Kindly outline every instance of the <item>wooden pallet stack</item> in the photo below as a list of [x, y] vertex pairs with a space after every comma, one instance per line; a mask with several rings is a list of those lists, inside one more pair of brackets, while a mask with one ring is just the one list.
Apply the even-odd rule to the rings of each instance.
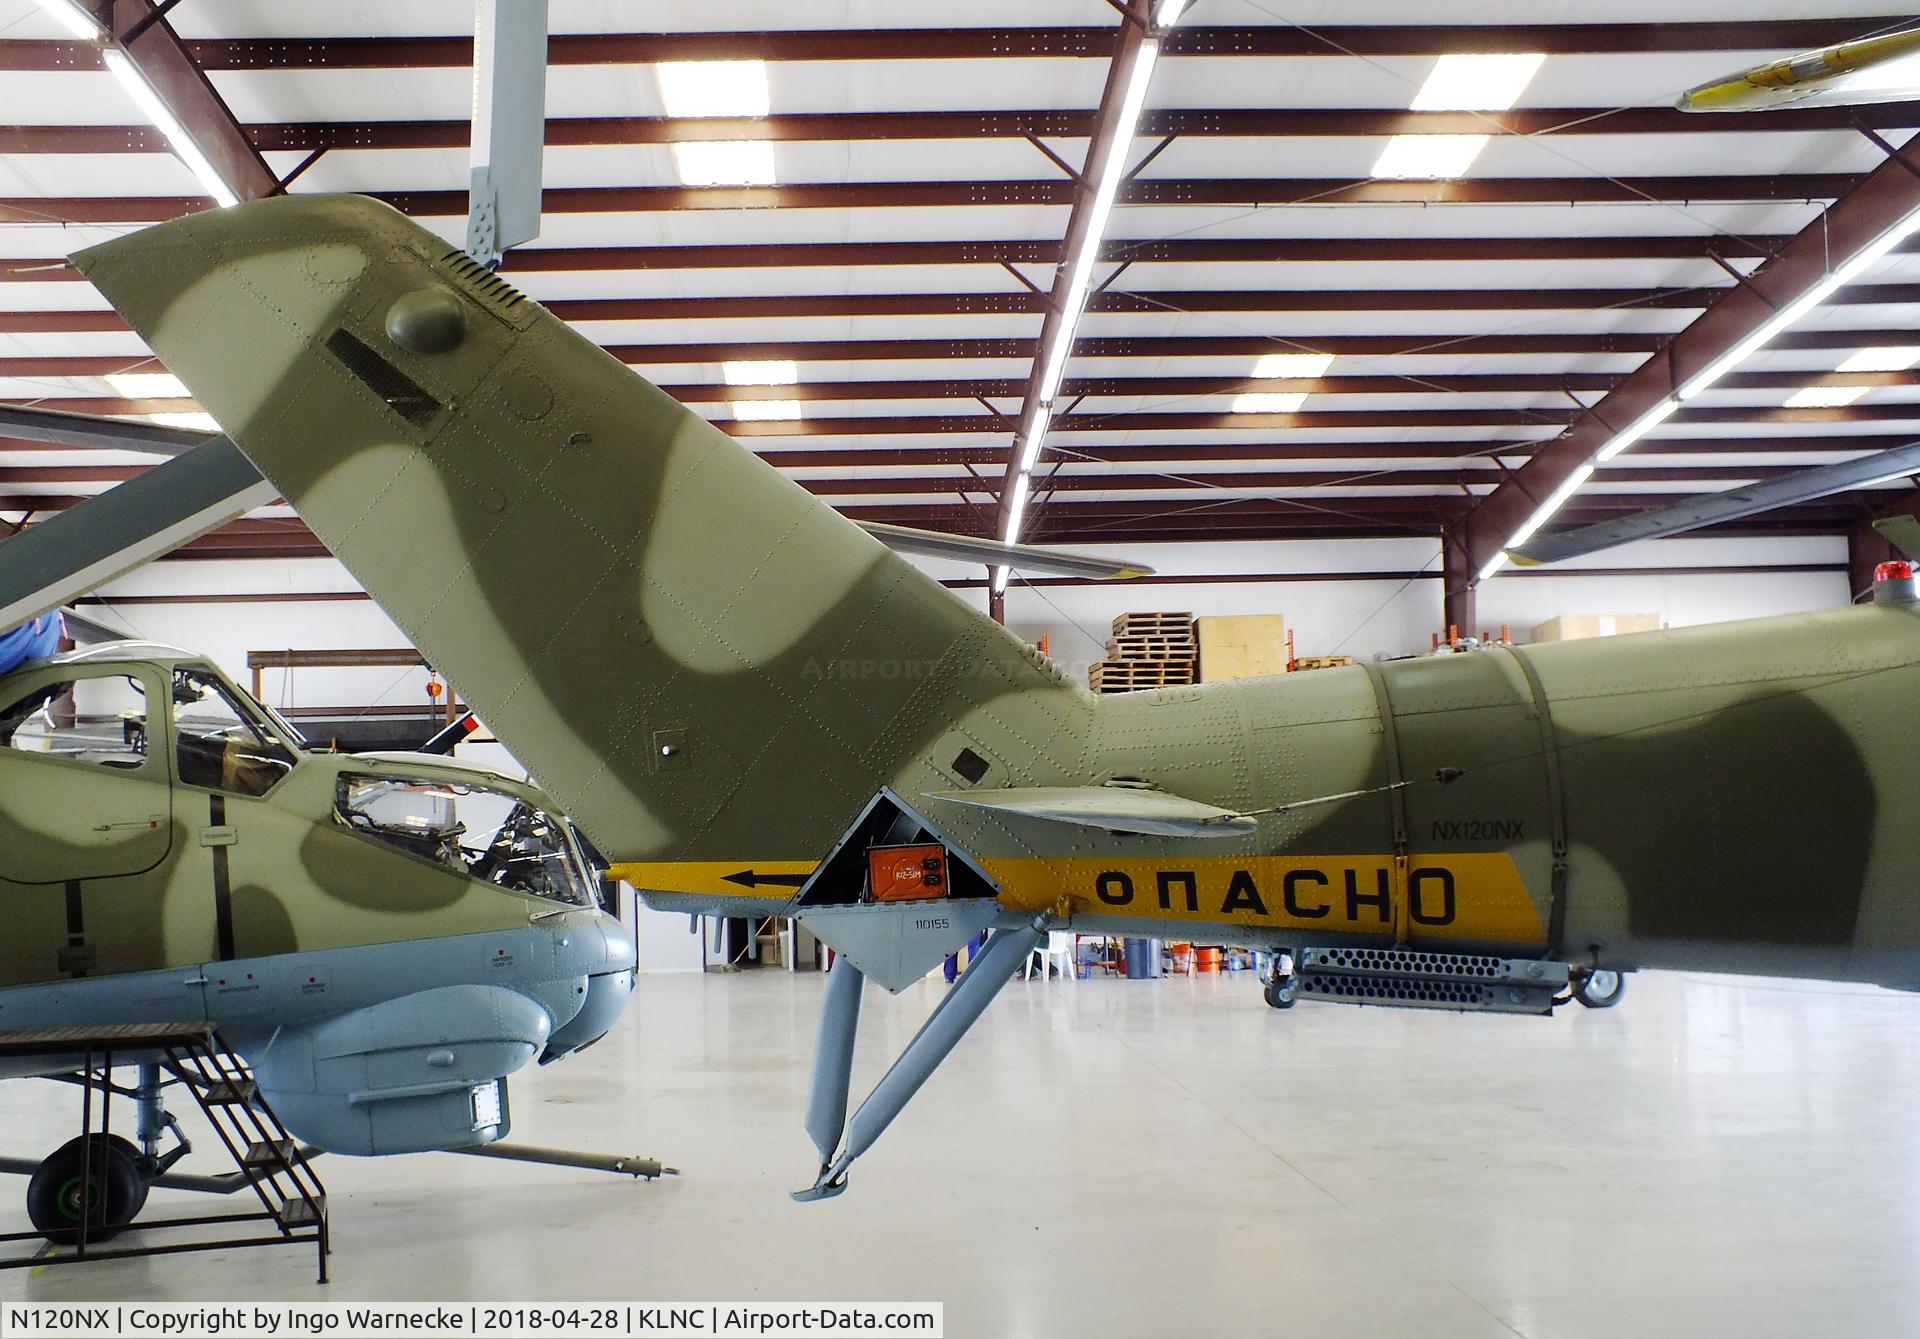
[[1106, 646], [1107, 658], [1089, 666], [1089, 686], [1097, 693], [1129, 692], [1152, 688], [1192, 685], [1196, 679], [1197, 648], [1191, 612], [1135, 612], [1119, 614], [1113, 621], [1113, 636]]

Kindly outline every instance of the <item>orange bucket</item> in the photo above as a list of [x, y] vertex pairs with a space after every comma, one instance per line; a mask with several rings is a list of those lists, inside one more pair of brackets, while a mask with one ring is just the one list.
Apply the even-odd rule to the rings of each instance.
[[1220, 949], [1216, 947], [1204, 947], [1196, 946], [1194, 970], [1198, 972], [1218, 972], [1220, 968]]

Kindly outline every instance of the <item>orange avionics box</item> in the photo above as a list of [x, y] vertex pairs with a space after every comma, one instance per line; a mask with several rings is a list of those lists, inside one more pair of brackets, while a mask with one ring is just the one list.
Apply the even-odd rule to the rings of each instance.
[[869, 868], [871, 897], [874, 902], [887, 902], [941, 898], [948, 894], [946, 852], [942, 845], [938, 843], [873, 847], [869, 851]]

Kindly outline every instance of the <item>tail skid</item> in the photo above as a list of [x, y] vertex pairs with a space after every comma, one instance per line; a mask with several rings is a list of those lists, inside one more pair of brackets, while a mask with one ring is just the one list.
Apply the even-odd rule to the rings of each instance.
[[841, 1148], [842, 1122], [848, 1101], [852, 1058], [864, 977], [851, 960], [841, 956], [830, 974], [809, 1092], [806, 1127], [821, 1156], [821, 1167], [814, 1185], [791, 1193], [794, 1200], [807, 1203], [844, 1193], [850, 1163], [868, 1151], [1011, 979], [1016, 965], [1043, 939], [1047, 924], [1046, 916], [1035, 916], [1031, 921], [996, 931], [845, 1126], [845, 1145]]

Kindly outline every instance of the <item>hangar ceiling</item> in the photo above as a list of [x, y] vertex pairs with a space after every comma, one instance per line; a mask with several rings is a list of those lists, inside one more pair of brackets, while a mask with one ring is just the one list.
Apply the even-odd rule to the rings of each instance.
[[[1573, 22], [1593, 6], [1529, 5], [1529, 24], [1495, 23], [1512, 6], [1450, 5], [1445, 27], [1408, 0], [1341, 4], [1195, 0], [1163, 44], [1033, 479], [1023, 535], [1045, 543], [1431, 535], [1470, 529], [1477, 508], [1530, 510], [1556, 453], [1510, 484], [1537, 452], [1618, 425], [1602, 401], [1772, 256], [1821, 246], [1830, 215], [1875, 173], [1920, 201], [1920, 172], [1892, 158], [1920, 123], [1920, 102], [1698, 116], [1672, 109], [1680, 90], [1745, 64], [1902, 25], [1866, 6], [1761, 0], [1610, 3], [1608, 23]], [[544, 234], [504, 263], [511, 281], [832, 504], [861, 519], [995, 534], [1067, 235], [1126, 24], [1101, 0], [997, 0], [964, 8], [863, 4], [560, 3], [552, 5]], [[214, 204], [117, 81], [32, 0], [0, 2], [0, 400], [98, 413], [173, 416], [198, 411], [64, 257], [101, 238]], [[294, 190], [378, 194], [457, 244], [465, 232], [471, 5], [280, 6], [256, 0], [186, 0], [163, 19], [242, 134], [234, 150]], [[1905, 243], [1581, 485], [1552, 523], [1571, 526], [1913, 440], [1920, 425], [1920, 263]], [[38, 518], [142, 470], [150, 457], [0, 439], [0, 518]], [[1900, 480], [1747, 518], [1716, 533], [1841, 532], [1913, 491]], [[314, 554], [320, 546], [284, 509], [266, 508], [190, 546], [209, 557]], [[1518, 67], [1441, 60], [1490, 54], [1538, 56]]]

